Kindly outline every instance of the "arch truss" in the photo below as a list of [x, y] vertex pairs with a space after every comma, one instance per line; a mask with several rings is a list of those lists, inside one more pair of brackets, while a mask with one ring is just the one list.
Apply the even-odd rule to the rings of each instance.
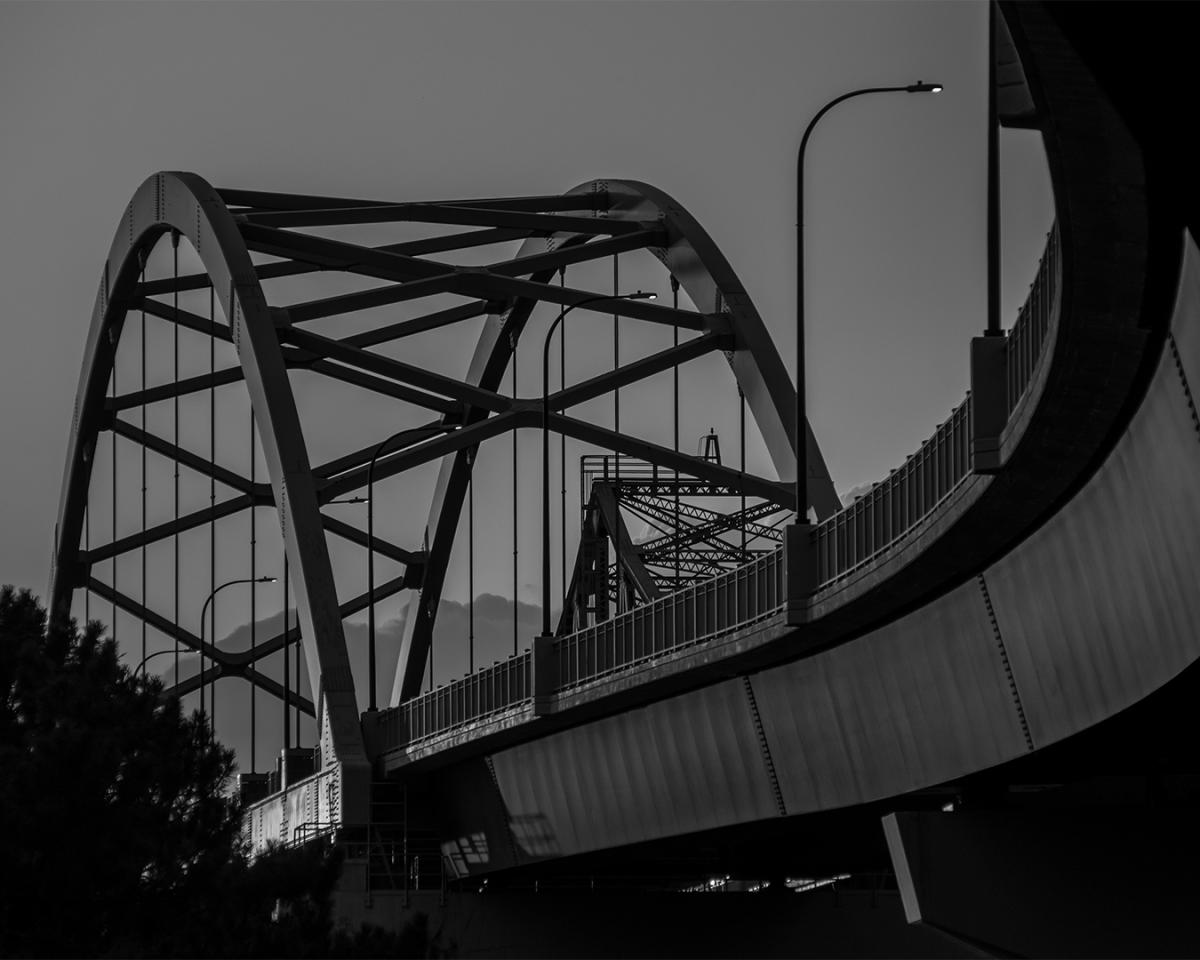
[[[630, 181], [594, 181], [554, 195], [407, 203], [215, 188], [191, 173], [160, 173], [146, 180], [129, 203], [104, 265], [84, 353], [59, 508], [50, 595], [51, 615], [68, 616], [80, 593], [112, 605], [123, 619], [202, 656], [202, 669], [174, 684], [182, 697], [231, 676], [316, 715], [321, 766], [341, 771], [333, 795], [338, 819], [361, 815], [369, 772], [342, 620], [387, 597], [410, 591], [391, 703], [419, 693], [472, 472], [482, 444], [542, 426], [542, 400], [502, 392], [531, 316], [539, 304], [671, 330], [671, 344], [574, 383], [560, 382], [548, 398], [550, 431], [604, 452], [614, 474], [590, 485], [580, 506], [590, 507], [558, 628], [565, 632], [619, 603], [638, 603], [746, 557], [773, 536], [769, 516], [794, 509], [794, 389], [760, 316], [714, 243], [676, 201], [650, 186]], [[192, 608], [181, 613], [178, 548], [173, 606], [147, 595], [145, 551], [256, 508], [266, 508], [282, 544], [285, 598], [283, 627], [236, 653], [212, 643]], [[715, 352], [724, 353], [743, 403], [767, 450], [776, 476], [764, 478], [706, 452], [659, 444], [576, 415], [573, 409]], [[374, 459], [386, 434], [325, 462], [312, 462], [290, 374], [299, 369], [424, 412]], [[366, 496], [369, 485], [435, 464], [438, 472], [429, 502], [386, 505], [426, 514], [420, 543], [392, 543], [327, 510], [333, 503]], [[646, 250], [662, 264], [674, 296], [647, 303], [570, 282], [584, 264], [619, 259]], [[464, 376], [452, 376], [404, 358], [407, 337], [457, 327], [477, 333]], [[403, 566], [403, 572], [351, 596], [338, 596], [330, 550], [335, 539]], [[214, 391], [242, 395], [252, 422], [251, 454], [241, 470], [218, 458]], [[263, 292], [276, 280], [317, 275], [353, 280], [353, 289], [285, 303]], [[141, 460], [142, 513], [122, 530], [115, 517], [118, 489], [135, 480], [116, 478], [120, 448]], [[170, 378], [145, 379], [146, 317], [174, 332], [177, 351]], [[147, 519], [146, 458], [170, 462], [176, 492], [169, 518]], [[812, 431], [807, 432], [810, 497], [822, 517], [839, 507]], [[111, 447], [111, 535], [97, 543], [91, 518], [109, 506], [96, 494], [95, 465], [105, 443]], [[312, 700], [284, 672], [282, 684], [262, 664], [300, 643]], [[324, 321], [394, 307], [403, 317], [337, 336]], [[426, 236], [381, 244], [337, 234], [399, 224], [420, 225]], [[208, 397], [208, 449], [179, 424], [178, 411]], [[121, 344], [141, 343], [142, 378], [117, 383]], [[208, 483], [208, 503], [180, 511], [180, 473]], [[147, 406], [164, 403], [177, 413], [173, 431], [148, 427]], [[116, 582], [117, 562], [141, 554], [142, 585]], [[621, 518], [631, 512], [650, 524], [652, 536], [634, 544]], [[189, 350], [208, 351], [179, 363], [178, 331], [190, 331]], [[209, 588], [228, 580], [211, 550]], [[150, 271], [168, 250], [174, 269]], [[217, 343], [233, 360], [215, 365]], [[617, 558], [597, 560], [601, 544]], [[180, 271], [179, 248], [192, 267]]]

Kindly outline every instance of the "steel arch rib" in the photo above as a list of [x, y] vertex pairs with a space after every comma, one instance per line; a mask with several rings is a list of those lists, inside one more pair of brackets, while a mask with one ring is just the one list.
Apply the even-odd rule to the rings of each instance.
[[146, 179], [129, 202], [105, 262], [90, 324], [76, 397], [57, 521], [50, 587], [50, 617], [61, 621], [69, 615], [72, 592], [86, 579], [77, 559], [96, 439], [104, 420], [104, 397], [126, 313], [136, 301], [139, 260], [165, 234], [173, 230], [188, 239], [200, 258], [225, 311], [259, 431], [285, 545], [321, 735], [323, 764], [340, 766], [342, 817], [351, 821], [365, 819], [369, 772], [316, 489], [273, 317], [247, 249], [234, 220], [217, 191], [199, 176], [184, 172], [161, 172]]
[[[772, 339], [746, 291], [713, 240], [687, 211], [665, 192], [638, 181], [597, 180], [579, 185], [564, 195], [608, 194], [607, 218], [661, 225], [667, 243], [648, 248], [675, 276], [700, 313], [708, 335], [733, 334], [733, 349], [726, 354], [734, 375], [745, 396], [747, 406], [764, 439], [775, 470], [782, 482], [794, 481], [796, 460], [794, 446], [795, 390]], [[443, 458], [432, 500], [426, 532], [429, 545], [421, 590], [410, 596], [390, 702], [395, 705], [419, 693], [451, 549], [463, 506], [475, 448], [470, 447]], [[465, 382], [495, 392], [533, 304], [519, 300], [504, 313], [489, 314], [473, 355]], [[810, 427], [806, 425], [809, 497], [822, 519], [841, 507], [819, 447]], [[588, 239], [578, 234], [561, 233], [549, 238], [533, 237], [523, 242], [515, 261]]]

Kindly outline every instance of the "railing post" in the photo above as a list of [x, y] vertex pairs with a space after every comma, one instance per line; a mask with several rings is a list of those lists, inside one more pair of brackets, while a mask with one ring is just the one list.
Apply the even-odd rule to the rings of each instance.
[[1000, 439], [1008, 420], [1007, 360], [1008, 340], [1003, 336], [980, 336], [972, 339], [970, 356], [973, 429], [974, 436], [971, 449], [972, 469], [977, 473], [994, 473], [1000, 470]]
[[787, 595], [787, 625], [797, 625], [807, 620], [809, 600], [817, 585], [817, 556], [815, 544], [815, 530], [810, 523], [786, 525], [784, 541]]
[[538, 635], [533, 640], [530, 650], [530, 691], [534, 716], [543, 716], [551, 712], [558, 674], [554, 639], [553, 635]]

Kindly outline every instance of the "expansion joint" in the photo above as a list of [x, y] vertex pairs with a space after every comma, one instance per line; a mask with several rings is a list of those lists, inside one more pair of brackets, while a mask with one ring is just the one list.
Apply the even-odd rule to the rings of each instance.
[[1183, 367], [1181, 358], [1176, 341], [1172, 333], [1168, 330], [1167, 341], [1184, 393], [1195, 432], [1200, 440], [1200, 422], [1194, 397], [1192, 393]]
[[979, 573], [978, 579], [983, 599], [996, 641], [1005, 673], [1027, 748], [1030, 752], [1035, 748], [1009, 659], [984, 575]]
[[742, 679], [758, 742], [766, 771], [772, 790], [779, 816], [787, 816], [787, 811], [768, 743], [766, 738], [751, 681], [749, 675], [744, 675]]

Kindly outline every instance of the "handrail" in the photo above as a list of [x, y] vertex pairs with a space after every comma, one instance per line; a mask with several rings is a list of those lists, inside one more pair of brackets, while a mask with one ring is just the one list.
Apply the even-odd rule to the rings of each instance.
[[[818, 587], [824, 587], [851, 575], [904, 538], [923, 521], [972, 474], [973, 400], [969, 393], [927, 441], [898, 468], [842, 510], [818, 524], [815, 531], [818, 559]], [[1052, 311], [1059, 282], [1059, 232], [1056, 223], [1051, 229], [1030, 292], [1007, 338], [1007, 413], [1013, 412], [1034, 376], [1052, 320]]]
[[[699, 644], [725, 636], [772, 616], [786, 605], [786, 575], [783, 549], [764, 553], [753, 561], [552, 641], [552, 694], [564, 693]], [[908, 536], [972, 475], [972, 398], [970, 393], [919, 449], [862, 497], [816, 526], [815, 532], [820, 588], [848, 577]], [[495, 717], [507, 711], [528, 709], [533, 701], [531, 654], [526, 651], [432, 690], [381, 713], [385, 744], [400, 746], [429, 740], [465, 725]], [[1051, 230], [1030, 293], [1007, 337], [1007, 409], [1011, 415], [1034, 379], [1052, 323], [1060, 276], [1060, 240], [1057, 224]], [[639, 479], [647, 472], [644, 465], [628, 464]]]

